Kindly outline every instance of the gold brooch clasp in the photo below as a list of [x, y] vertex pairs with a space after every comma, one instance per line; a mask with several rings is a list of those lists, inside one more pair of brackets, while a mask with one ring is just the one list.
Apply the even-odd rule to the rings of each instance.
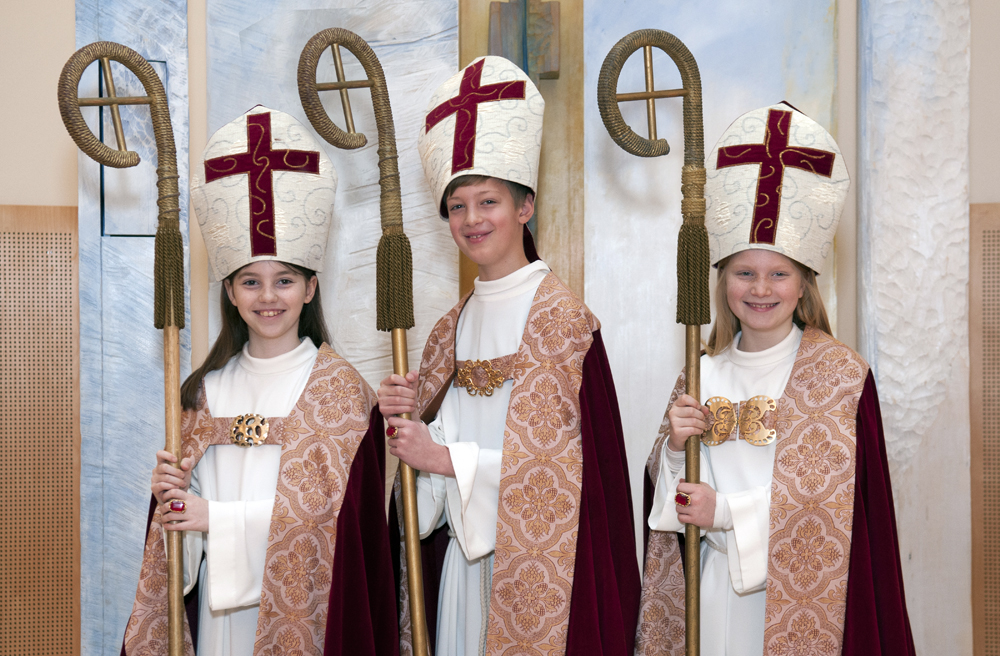
[[494, 368], [490, 360], [468, 360], [456, 373], [456, 386], [466, 388], [469, 395], [491, 396], [494, 390], [502, 386], [506, 378], [502, 371]]
[[766, 412], [773, 412], [777, 408], [774, 400], [766, 396], [756, 396], [741, 404], [739, 422], [740, 437], [754, 446], [765, 446], [776, 440], [776, 430], [765, 428], [763, 419]]
[[234, 444], [241, 447], [248, 447], [262, 445], [267, 439], [269, 428], [269, 424], [266, 418], [260, 415], [254, 414], [246, 414], [236, 417], [233, 421], [230, 431], [230, 436]]
[[776, 429], [765, 427], [764, 420], [766, 413], [776, 411], [776, 402], [768, 396], [759, 395], [735, 405], [725, 397], [713, 397], [704, 402], [710, 413], [710, 427], [701, 435], [701, 441], [707, 446], [718, 446], [730, 439], [734, 430], [738, 430], [737, 437], [755, 446], [765, 446], [776, 440]]

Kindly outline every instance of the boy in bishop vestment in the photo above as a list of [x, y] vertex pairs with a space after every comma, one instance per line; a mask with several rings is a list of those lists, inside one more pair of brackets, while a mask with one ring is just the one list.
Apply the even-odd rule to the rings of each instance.
[[[539, 260], [526, 224], [533, 215], [545, 101], [525, 73], [504, 58], [481, 57], [443, 84], [433, 96], [418, 142], [429, 185], [459, 249], [480, 267], [474, 290], [436, 324], [425, 347], [419, 373], [386, 377], [379, 389], [380, 409], [388, 421], [389, 451], [418, 471], [418, 502], [421, 537], [447, 524], [449, 539], [438, 590], [426, 590], [431, 600], [437, 592], [436, 626], [428, 627], [438, 656], [506, 653], [527, 644], [574, 653], [632, 654], [639, 596], [632, 507], [619, 411], [598, 321], [582, 301]], [[422, 422], [394, 416], [412, 411]]]

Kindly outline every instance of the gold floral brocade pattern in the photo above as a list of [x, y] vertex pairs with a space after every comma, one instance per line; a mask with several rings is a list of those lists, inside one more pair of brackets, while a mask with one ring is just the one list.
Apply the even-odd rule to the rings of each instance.
[[[254, 656], [311, 656], [322, 654], [336, 542], [336, 526], [354, 457], [369, 426], [370, 412], [377, 400], [374, 393], [353, 368], [325, 344], [321, 347], [305, 390], [289, 417], [271, 419], [268, 444], [280, 444], [282, 449], [276, 497], [269, 532]], [[161, 650], [155, 633], [161, 623], [166, 627], [165, 553], [160, 525], [154, 521], [149, 533], [137, 597], [126, 634], [126, 646], [129, 654], [166, 654], [165, 638]], [[202, 394], [197, 411], [185, 411], [182, 421], [182, 451], [197, 462], [209, 446], [227, 444], [230, 419], [211, 417]]]
[[[856, 416], [868, 366], [855, 352], [817, 329], [805, 329], [788, 384], [774, 411], [775, 455], [771, 493], [764, 652], [768, 656], [822, 656], [838, 654], [842, 646], [855, 490]], [[640, 628], [637, 633], [637, 654], [683, 654], [684, 584], [676, 535], [651, 531], [643, 582]], [[647, 467], [654, 483], [657, 479], [660, 455], [670, 424], [665, 416]], [[664, 639], [680, 623], [679, 642]], [[683, 375], [670, 400], [669, 408], [683, 389]], [[661, 604], [666, 612], [662, 614], [655, 609]]]
[[[599, 324], [587, 308], [554, 274], [548, 274], [537, 289], [513, 366], [513, 383], [504, 440], [492, 590], [486, 636], [486, 654], [512, 653], [534, 655], [565, 654], [573, 579], [583, 471], [579, 398], [584, 360]], [[422, 413], [454, 374], [456, 325], [466, 297], [434, 327], [422, 357], [417, 408]], [[411, 647], [404, 639], [403, 650]]]

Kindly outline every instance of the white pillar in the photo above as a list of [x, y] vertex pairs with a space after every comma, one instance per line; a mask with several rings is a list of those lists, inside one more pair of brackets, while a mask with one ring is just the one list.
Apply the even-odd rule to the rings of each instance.
[[906, 598], [918, 654], [972, 654], [969, 444], [968, 259], [969, 234], [968, 161], [970, 42], [969, 0], [862, 0], [859, 6], [859, 89], [858, 128], [860, 349], [876, 373], [895, 499]]

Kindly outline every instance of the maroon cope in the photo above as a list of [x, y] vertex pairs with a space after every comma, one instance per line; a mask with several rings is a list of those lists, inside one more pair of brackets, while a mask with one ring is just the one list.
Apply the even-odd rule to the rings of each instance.
[[[874, 377], [863, 360], [849, 348], [818, 329], [806, 327], [786, 388], [774, 411], [764, 414], [764, 425], [777, 431], [771, 498], [763, 653], [769, 656], [812, 654], [819, 656], [913, 656], [915, 652], [905, 602], [892, 495]], [[685, 652], [683, 551], [677, 533], [649, 530], [647, 521], [652, 505], [663, 446], [669, 435], [669, 420], [666, 414], [646, 468], [644, 527], [647, 536], [644, 575], [636, 649], [643, 656], [682, 656]], [[685, 389], [683, 372], [670, 398], [668, 410]]]
[[[484, 649], [490, 655], [594, 654], [632, 656], [640, 585], [635, 559], [634, 526], [625, 450], [616, 395], [596, 316], [551, 272], [538, 287], [513, 365], [513, 383], [505, 433], [495, 553]], [[469, 294], [432, 329], [422, 359], [417, 404], [422, 420], [431, 421], [456, 372], [455, 352], [458, 318]], [[425, 605], [430, 637], [434, 640], [438, 591], [448, 536], [446, 526], [422, 542]], [[410, 652], [409, 600], [405, 584], [400, 588], [402, 654]], [[390, 530], [398, 536], [397, 507], [390, 506]], [[405, 556], [398, 556], [399, 581], [405, 581]], [[404, 548], [398, 539], [392, 539], [394, 548]]]
[[[309, 379], [293, 411], [285, 417], [271, 418], [267, 443], [282, 445], [279, 477], [268, 540], [254, 655], [392, 656], [398, 653], [397, 612], [384, 503], [385, 460], [382, 421], [373, 391], [353, 367], [323, 343]], [[168, 652], [167, 567], [163, 533], [154, 498], [151, 503], [143, 561], [135, 600], [120, 653], [124, 656], [166, 656]], [[229, 429], [234, 419], [211, 416], [203, 387], [195, 410], [185, 410], [182, 421], [183, 455], [197, 462], [213, 445], [230, 445]], [[185, 656], [194, 656], [197, 642], [198, 585], [186, 597]]]

